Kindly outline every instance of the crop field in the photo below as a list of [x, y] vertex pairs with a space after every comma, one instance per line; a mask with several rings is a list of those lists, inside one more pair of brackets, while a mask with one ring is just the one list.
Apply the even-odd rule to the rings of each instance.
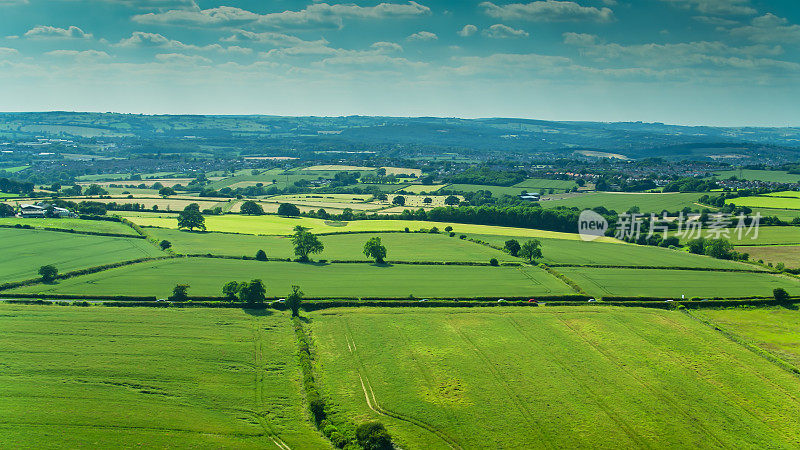
[[649, 269], [625, 269], [558, 267], [558, 271], [582, 287], [588, 294], [598, 296], [648, 296], [674, 298], [680, 299], [683, 294], [688, 298], [697, 297], [723, 297], [771, 296], [774, 288], [783, 288], [792, 295], [800, 295], [800, 284], [796, 279], [767, 273], [750, 273]]
[[632, 206], [637, 206], [642, 213], [659, 213], [664, 210], [672, 212], [678, 211], [686, 207], [693, 209], [701, 209], [701, 206], [696, 203], [700, 196], [696, 193], [612, 193], [604, 192], [597, 193], [571, 194], [565, 198], [550, 200], [543, 200], [539, 203], [545, 208], [564, 207], [576, 207], [582, 209], [588, 209], [600, 206], [622, 213], [627, 212]]
[[0, 228], [0, 266], [0, 282], [25, 280], [38, 277], [37, 271], [42, 265], [53, 264], [62, 272], [116, 262], [154, 256], [163, 256], [162, 252], [149, 242], [143, 239], [83, 235], [48, 231]]
[[751, 197], [743, 197], [727, 200], [726, 203], [738, 206], [742, 206], [764, 208], [785, 209], [800, 210], [800, 198], [775, 197], [767, 196], [755, 196]]
[[724, 171], [715, 173], [716, 176], [721, 179], [727, 179], [734, 176], [740, 179], [749, 180], [770, 182], [783, 183], [796, 183], [800, 182], [800, 175], [796, 174], [790, 174], [785, 171], [753, 170], [744, 169], [746, 170], [738, 170]]
[[[147, 198], [135, 197], [133, 198], [122, 197], [118, 198], [91, 198], [90, 201], [105, 203], [130, 204], [137, 203], [148, 209], [152, 209], [153, 206], [157, 206], [159, 210], [168, 211], [181, 211], [187, 206], [192, 203], [197, 203], [201, 210], [206, 209], [211, 209], [218, 206], [225, 206], [229, 201], [211, 201], [202, 199], [188, 198]], [[65, 200], [79, 202], [88, 199], [84, 198], [65, 198]]]
[[556, 192], [564, 192], [577, 186], [576, 182], [569, 180], [558, 180], [544, 179], [531, 178], [513, 186], [516, 188], [523, 188], [531, 190], [535, 192], [540, 192], [543, 190], [547, 190], [552, 189]]
[[776, 192], [764, 194], [764, 195], [772, 197], [781, 197], [796, 198], [800, 198], [800, 191], [782, 191], [780, 192]]
[[[541, 262], [549, 264], [598, 265], [680, 267], [726, 269], [756, 269], [753, 266], [731, 261], [715, 259], [709, 257], [691, 254], [685, 251], [673, 250], [657, 247], [620, 243], [586, 242], [579, 240], [551, 239], [541, 239], [543, 256]], [[503, 247], [506, 240], [514, 238], [522, 243], [531, 238], [518, 237], [483, 235], [470, 235], [469, 237], [483, 241], [493, 245]]]
[[796, 309], [792, 309], [780, 307], [771, 307], [769, 308], [756, 308], [748, 309], [742, 308], [710, 309], [693, 311], [693, 313], [707, 320], [729, 332], [772, 353], [795, 367], [800, 369], [800, 333], [796, 330], [800, 329], [800, 312]]
[[775, 209], [757, 208], [752, 208], [753, 211], [752, 214], [760, 213], [762, 217], [773, 216], [778, 218], [783, 221], [790, 222], [794, 219], [800, 217], [800, 211], [796, 210]]
[[480, 190], [489, 191], [491, 192], [493, 197], [499, 197], [506, 195], [516, 196], [526, 191], [532, 190], [528, 188], [510, 186], [512, 187], [499, 186], [483, 185], [461, 184], [452, 184], [442, 188], [446, 191], [453, 191], [476, 192]]
[[11, 198], [15, 198], [20, 196], [17, 194], [0, 192], [0, 199]]
[[12, 292], [41, 292], [67, 294], [91, 293], [100, 295], [167, 296], [177, 282], [191, 285], [190, 295], [219, 296], [223, 285], [229, 281], [243, 281], [259, 278], [267, 285], [267, 296], [283, 296], [289, 293], [292, 285], [299, 285], [309, 297], [406, 297], [412, 294], [417, 297], [452, 297], [559, 295], [573, 293], [564, 283], [537, 267], [445, 266], [404, 265], [380, 266], [365, 263], [349, 264], [304, 264], [292, 262], [266, 262], [201, 258], [187, 258], [146, 262], [88, 275], [62, 280], [55, 284], [24, 286]]
[[30, 166], [25, 165], [23, 166], [3, 167], [0, 170], [4, 171], [8, 173], [16, 173], [21, 171], [29, 167]]
[[542, 308], [477, 310], [335, 309], [310, 313], [310, 327], [316, 346], [320, 384], [344, 416], [383, 421], [401, 448], [585, 448], [692, 447], [763, 448], [794, 447], [800, 439], [800, 406], [795, 395], [800, 389], [800, 379], [682, 313], [631, 308]]
[[187, 310], [166, 310], [146, 308], [76, 308], [45, 306], [17, 306], [0, 304], [0, 355], [4, 367], [0, 374], [0, 448], [125, 448], [145, 446], [152, 448], [275, 448], [280, 441], [294, 448], [330, 448], [308, 420], [302, 399], [294, 333], [287, 315], [279, 312], [256, 315], [240, 310], [195, 309]]
[[800, 246], [792, 246], [773, 245], [769, 246], [744, 246], [736, 247], [736, 251], [743, 253], [749, 253], [750, 259], [755, 261], [762, 260], [766, 263], [770, 263], [774, 264], [783, 263], [786, 267], [793, 268], [800, 268]]
[[411, 185], [407, 186], [402, 190], [409, 193], [418, 195], [424, 193], [434, 193], [440, 189], [448, 185], [443, 185]]
[[118, 222], [86, 220], [69, 218], [27, 218], [8, 217], [4, 218], [0, 218], [0, 225], [28, 225], [35, 228], [50, 228], [81, 231], [109, 233], [128, 235], [138, 235], [135, 231], [128, 226]]
[[[800, 244], [800, 227], [792, 226], [764, 226], [759, 227], [757, 237], [754, 232], [749, 233], [745, 229], [740, 238], [739, 234], [733, 229], [728, 229], [729, 234], [721, 234], [719, 237], [729, 240], [732, 244], [745, 246], [752, 245], [777, 245]], [[716, 237], [704, 231], [700, 237]], [[680, 237], [682, 242], [689, 241], [688, 236]], [[676, 235], [671, 232], [670, 235]]]

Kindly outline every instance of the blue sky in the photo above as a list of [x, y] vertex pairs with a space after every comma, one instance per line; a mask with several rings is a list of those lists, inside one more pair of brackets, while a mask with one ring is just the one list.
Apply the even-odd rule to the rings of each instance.
[[800, 126], [800, 5], [797, 1], [705, 0], [443, 1], [439, 0], [326, 2], [309, 0], [240, 1], [192, 0], [0, 0], [0, 111], [74, 110], [163, 113], [317, 115], [370, 115], [538, 118], [542, 119], [615, 121], [636, 120], [684, 124]]

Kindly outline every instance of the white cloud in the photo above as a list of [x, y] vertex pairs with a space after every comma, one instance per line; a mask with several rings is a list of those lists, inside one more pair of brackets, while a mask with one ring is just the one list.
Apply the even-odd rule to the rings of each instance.
[[78, 51], [80, 50], [55, 50], [44, 53], [45, 55], [59, 57], [64, 57], [82, 60], [96, 60], [109, 59], [110, 55], [104, 51], [90, 50]]
[[494, 24], [487, 29], [482, 32], [487, 37], [496, 39], [515, 38], [528, 37], [529, 33], [524, 30], [520, 29], [515, 29], [506, 25], [502, 24]]
[[218, 44], [212, 44], [201, 46], [190, 44], [186, 44], [179, 41], [170, 39], [160, 34], [137, 31], [132, 33], [130, 37], [124, 39], [113, 45], [117, 47], [130, 48], [158, 48], [173, 49], [187, 51], [216, 51], [222, 53], [230, 52], [231, 53], [249, 53], [253, 50], [238, 46], [224, 47]]
[[754, 18], [750, 25], [732, 29], [731, 34], [737, 37], [745, 38], [753, 42], [762, 43], [777, 43], [800, 44], [800, 25], [790, 24], [787, 19], [768, 13], [763, 16]]
[[382, 53], [386, 53], [401, 52], [403, 51], [403, 47], [397, 43], [381, 41], [373, 43], [370, 47], [371, 48]]
[[28, 38], [55, 39], [92, 39], [92, 34], [84, 32], [81, 28], [74, 26], [69, 26], [67, 29], [50, 26], [37, 26], [25, 32], [24, 36]]
[[412, 41], [433, 41], [438, 39], [438, 36], [434, 33], [426, 31], [421, 31], [411, 35], [407, 37], [407, 40]]
[[364, 7], [353, 4], [340, 4], [314, 3], [299, 11], [289, 10], [277, 13], [259, 14], [239, 8], [224, 6], [203, 10], [198, 8], [190, 10], [175, 10], [133, 16], [133, 20], [141, 23], [232, 26], [244, 24], [251, 24], [277, 28], [300, 27], [342, 27], [344, 19], [380, 19], [410, 17], [431, 14], [430, 8], [410, 0], [407, 4], [381, 3], [375, 6]]
[[186, 65], [200, 65], [213, 63], [210, 59], [197, 55], [188, 55], [180, 53], [165, 53], [155, 55], [156, 60], [166, 63]]
[[330, 66], [348, 66], [352, 67], [357, 66], [366, 68], [371, 71], [375, 71], [385, 67], [392, 68], [421, 68], [428, 65], [420, 62], [413, 62], [405, 58], [391, 57], [387, 55], [379, 54], [359, 54], [357, 55], [340, 55], [329, 57], [312, 65], [319, 67]]
[[267, 32], [259, 33], [243, 30], [235, 30], [231, 36], [220, 39], [224, 42], [246, 42], [263, 44], [267, 44], [280, 47], [292, 47], [305, 45], [310, 46], [317, 46], [330, 44], [327, 40], [323, 39], [312, 41], [307, 41], [295, 36], [274, 32]]
[[473, 35], [477, 33], [478, 29], [477, 26], [470, 24], [466, 24], [462, 29], [457, 32], [458, 35], [462, 37], [468, 37]]
[[547, 0], [545, 1], [535, 1], [527, 4], [515, 3], [499, 6], [491, 2], [485, 1], [478, 6], [484, 8], [486, 14], [494, 18], [506, 20], [523, 20], [545, 22], [562, 22], [575, 21], [610, 22], [614, 20], [614, 14], [612, 10], [606, 7], [599, 8], [582, 6], [577, 3], [570, 1]]
[[740, 23], [740, 22], [733, 20], [723, 18], [719, 17], [705, 16], [695, 16], [691, 18], [698, 22], [719, 27], [728, 27], [736, 25]]
[[0, 47], [0, 57], [5, 57], [19, 54], [19, 52], [17, 49], [6, 47]]
[[696, 10], [704, 14], [721, 15], [750, 15], [758, 13], [750, 4], [750, 0], [660, 0], [679, 7]]

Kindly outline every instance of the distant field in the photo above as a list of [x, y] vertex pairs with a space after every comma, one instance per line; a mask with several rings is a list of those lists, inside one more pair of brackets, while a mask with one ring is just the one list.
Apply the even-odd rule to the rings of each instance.
[[563, 192], [577, 186], [576, 182], [569, 180], [562, 180], [540, 179], [532, 178], [524, 181], [513, 186], [516, 188], [524, 188], [538, 192], [545, 190], [554, 189], [555, 192]]
[[414, 194], [420, 194], [424, 192], [430, 193], [434, 193], [447, 185], [411, 185], [403, 188], [404, 191]]
[[743, 197], [727, 200], [726, 203], [741, 206], [765, 208], [785, 209], [800, 210], [800, 197], [796, 198], [770, 197], [771, 196], [756, 196], [752, 197]]
[[294, 333], [287, 314], [277, 312], [255, 315], [241, 310], [128, 308], [80, 308], [44, 306], [16, 306], [0, 304], [0, 344], [3, 369], [0, 373], [0, 446], [7, 448], [226, 448], [277, 448], [272, 435], [294, 448], [331, 448], [309, 422], [301, 394]]
[[26, 218], [8, 217], [6, 218], [0, 218], [0, 225], [29, 225], [36, 228], [53, 228], [80, 231], [98, 232], [131, 235], [138, 235], [131, 227], [118, 222], [86, 220], [67, 218]]
[[[347, 234], [320, 236], [326, 250], [316, 258], [332, 260], [364, 260], [368, 259], [363, 253], [364, 242], [375, 236], [380, 237], [388, 252], [387, 259], [402, 261], [467, 261], [488, 262], [492, 257], [502, 261], [520, 261], [506, 253], [490, 248], [443, 235], [412, 233], [376, 233], [374, 234]], [[160, 240], [165, 239], [171, 242], [175, 251], [182, 254], [200, 254], [211, 253], [217, 255], [244, 256], [254, 256], [259, 249], [263, 249], [270, 258], [295, 258], [291, 241], [288, 237], [242, 235], [215, 233], [192, 233], [181, 231], [151, 228], [146, 232]]]
[[0, 199], [7, 198], [12, 198], [19, 197], [19, 195], [17, 194], [8, 193], [0, 192]]
[[[740, 240], [738, 233], [734, 231], [736, 229], [727, 229], [731, 232], [727, 236], [723, 233], [720, 237], [727, 239], [735, 245], [751, 245], [800, 244], [800, 227], [790, 226], [761, 226], [758, 231], [757, 239], [752, 238], [757, 236], [753, 233], [748, 233], [745, 229]], [[713, 235], [709, 236], [705, 230], [702, 234], [703, 237], [714, 237]], [[683, 236], [682, 242], [690, 240]], [[674, 233], [669, 234], [674, 236]]]
[[753, 211], [752, 214], [759, 213], [764, 217], [770, 216], [774, 216], [782, 220], [787, 222], [791, 222], [795, 218], [800, 217], [800, 211], [796, 210], [774, 209], [756, 208], [752, 208]]
[[[656, 247], [627, 244], [595, 242], [585, 242], [580, 240], [546, 239], [541, 239], [543, 256], [542, 262], [549, 264], [602, 265], [636, 266], [690, 267], [724, 269], [754, 269], [754, 266], [697, 255], [690, 254], [686, 252]], [[513, 237], [507, 236], [477, 235], [469, 236], [500, 247], [504, 246], [505, 241]], [[530, 238], [520, 237], [514, 237], [521, 243]]]
[[679, 298], [683, 295], [687, 297], [722, 297], [771, 296], [774, 288], [784, 288], [792, 295], [800, 295], [800, 284], [796, 279], [765, 273], [748, 273], [639, 269], [617, 269], [561, 267], [559, 271], [582, 287], [589, 295], [604, 296], [647, 296]]
[[786, 267], [793, 268], [800, 268], [800, 246], [789, 246], [773, 245], [771, 246], [746, 246], [736, 247], [736, 251], [749, 254], [751, 260], [757, 261], [762, 260], [766, 263], [774, 263], [772, 264], [784, 263]]
[[714, 309], [699, 310], [694, 313], [709, 320], [713, 323], [734, 334], [771, 352], [787, 362], [800, 369], [800, 318], [800, 313], [795, 309], [790, 309], [779, 307], [769, 308], [747, 309], [742, 308]]
[[149, 242], [143, 239], [96, 236], [34, 230], [0, 228], [0, 266], [0, 282], [15, 281], [39, 277], [38, 270], [42, 265], [53, 264], [63, 273], [72, 270], [145, 257], [163, 256], [162, 252]]
[[314, 165], [301, 170], [314, 171], [332, 171], [336, 172], [347, 171], [374, 171], [378, 169], [374, 167], [357, 166], [343, 165]]
[[775, 192], [766, 194], [763, 195], [774, 197], [781, 197], [800, 198], [800, 191], [783, 191], [779, 192]]
[[509, 195], [514, 196], [519, 195], [523, 192], [532, 190], [530, 188], [516, 187], [492, 186], [464, 184], [452, 184], [443, 188], [443, 190], [450, 191], [454, 191], [475, 192], [481, 190], [490, 191], [494, 197], [500, 197], [504, 195]]
[[164, 211], [181, 211], [187, 206], [192, 203], [197, 203], [201, 209], [210, 209], [219, 206], [224, 206], [228, 201], [210, 201], [206, 199], [154, 198], [141, 198], [137, 197], [130, 199], [123, 197], [118, 198], [65, 198], [65, 200], [78, 202], [86, 200], [103, 203], [107, 203], [128, 204], [137, 203], [148, 209], [152, 209], [153, 206], [158, 206], [158, 209]]
[[624, 213], [634, 206], [638, 206], [642, 213], [659, 213], [664, 210], [674, 212], [687, 207], [694, 209], [702, 209], [699, 205], [695, 204], [702, 194], [695, 193], [613, 193], [604, 192], [600, 193], [571, 194], [566, 198], [554, 200], [544, 200], [539, 203], [545, 208], [564, 207], [576, 207], [582, 209], [587, 209], [601, 206], [619, 213]]
[[732, 170], [714, 173], [719, 179], [727, 179], [734, 176], [740, 179], [780, 183], [796, 183], [800, 182], [800, 175], [794, 174], [790, 174], [785, 171], [752, 170]]
[[89, 293], [103, 295], [143, 295], [168, 296], [176, 283], [190, 284], [190, 295], [221, 295], [221, 287], [230, 280], [243, 281], [256, 278], [264, 279], [269, 296], [283, 296], [289, 293], [292, 285], [299, 285], [308, 296], [321, 296], [335, 298], [339, 296], [374, 297], [378, 296], [403, 297], [413, 294], [418, 297], [448, 297], [556, 295], [573, 293], [568, 287], [556, 278], [536, 267], [443, 266], [399, 265], [384, 267], [367, 264], [333, 264], [325, 265], [196, 258], [148, 262], [105, 271], [100, 273], [63, 280], [53, 285], [36, 285], [15, 289], [14, 292], [42, 292], [72, 294]]
[[[401, 448], [562, 448], [765, 448], [794, 447], [800, 440], [800, 413], [795, 393], [800, 392], [800, 379], [682, 313], [631, 308], [546, 307], [523, 309], [333, 309], [308, 314], [317, 353], [319, 379], [342, 415], [383, 421]], [[434, 433], [412, 423], [375, 413], [365, 398], [373, 405], [422, 423], [453, 441], [451, 446]]]
[[29, 167], [30, 166], [25, 165], [24, 166], [4, 167], [0, 167], [0, 170], [10, 173], [16, 173], [21, 171]]

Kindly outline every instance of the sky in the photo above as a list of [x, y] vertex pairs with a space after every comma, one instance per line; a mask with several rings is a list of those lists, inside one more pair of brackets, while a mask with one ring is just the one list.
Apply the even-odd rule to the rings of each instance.
[[252, 114], [333, 116], [362, 115], [462, 117], [513, 117], [552, 120], [634, 121], [733, 126], [800, 126], [800, 0], [659, 0], [487, 1], [399, 0], [338, 2], [334, 0], [0, 0], [0, 111], [106, 111], [154, 114]]

